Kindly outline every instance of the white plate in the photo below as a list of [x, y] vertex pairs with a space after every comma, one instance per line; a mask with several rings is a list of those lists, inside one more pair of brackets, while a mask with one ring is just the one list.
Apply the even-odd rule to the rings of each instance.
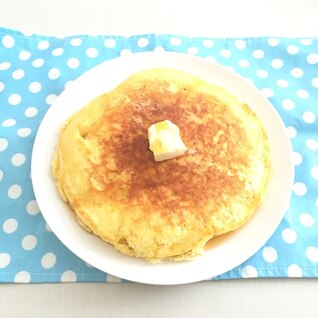
[[[84, 261], [105, 272], [132, 281], [153, 284], [180, 284], [204, 280], [224, 273], [244, 262], [261, 248], [271, 236], [281, 221], [289, 203], [293, 181], [293, 167], [291, 157], [291, 146], [282, 121], [273, 107], [249, 82], [233, 72], [219, 65], [204, 59], [178, 53], [158, 53], [149, 52], [135, 54], [125, 57], [120, 57], [103, 63], [86, 72], [67, 87], [50, 108], [43, 120], [37, 134], [34, 145], [32, 157], [32, 178], [35, 195], [41, 211], [49, 226], [63, 244]], [[143, 260], [123, 255], [97, 237], [88, 233], [79, 226], [73, 214], [60, 197], [56, 189], [51, 173], [51, 163], [57, 140], [59, 129], [70, 114], [84, 106], [95, 97], [110, 90], [132, 74], [140, 70], [153, 67], [162, 67], [178, 69], [194, 74], [210, 82], [224, 87], [250, 106], [263, 122], [269, 138], [273, 165], [273, 174], [268, 194], [264, 202], [249, 222], [238, 230], [216, 241], [210, 249], [206, 251], [204, 255], [193, 261], [175, 262], [164, 262], [156, 264], [148, 264]]]

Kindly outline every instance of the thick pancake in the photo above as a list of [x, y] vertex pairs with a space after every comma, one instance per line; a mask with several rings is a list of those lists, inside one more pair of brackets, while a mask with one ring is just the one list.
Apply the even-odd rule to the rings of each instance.
[[[183, 260], [193, 258], [201, 253], [206, 242], [216, 236], [236, 229], [247, 221], [255, 211], [265, 196], [270, 177], [270, 153], [267, 137], [262, 124], [249, 107], [239, 101], [224, 89], [214, 86], [183, 72], [165, 69], [149, 69], [132, 76], [111, 92], [97, 98], [84, 108], [70, 117], [61, 132], [53, 163], [53, 172], [59, 192], [75, 212], [80, 224], [114, 246], [125, 254], [145, 258], [150, 261], [165, 259]], [[181, 136], [188, 150], [183, 156], [161, 162], [155, 162], [147, 138], [147, 130], [150, 125], [167, 119], [179, 126]]]

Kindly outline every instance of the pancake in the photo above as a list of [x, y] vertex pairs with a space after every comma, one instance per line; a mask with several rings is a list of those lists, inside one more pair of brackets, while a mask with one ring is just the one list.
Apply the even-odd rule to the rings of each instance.
[[[68, 119], [61, 130], [53, 161], [53, 174], [60, 194], [74, 212], [80, 224], [86, 229], [112, 245], [119, 251], [127, 255], [144, 258], [150, 262], [165, 260], [190, 260], [202, 254], [206, 242], [215, 237], [239, 228], [251, 217], [266, 195], [271, 173], [270, 152], [267, 136], [261, 122], [249, 107], [222, 88], [210, 84], [192, 75], [172, 69], [148, 69], [133, 75], [110, 92], [98, 97]], [[149, 147], [147, 131], [149, 125], [168, 119], [177, 125], [187, 150], [182, 156], [157, 163]]]

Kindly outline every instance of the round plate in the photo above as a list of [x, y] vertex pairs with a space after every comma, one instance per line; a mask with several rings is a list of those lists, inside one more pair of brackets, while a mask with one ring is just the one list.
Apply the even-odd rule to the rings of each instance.
[[[291, 157], [291, 146], [282, 121], [273, 107], [248, 81], [231, 71], [217, 64], [201, 58], [179, 53], [167, 53], [145, 52], [117, 58], [105, 62], [87, 71], [66, 88], [49, 109], [43, 120], [36, 136], [32, 157], [32, 178], [35, 195], [41, 211], [49, 226], [63, 244], [84, 261], [105, 272], [132, 281], [151, 284], [179, 284], [193, 282], [211, 278], [226, 272], [237, 266], [249, 258], [263, 246], [278, 226], [288, 206], [293, 182], [293, 167]], [[225, 88], [234, 94], [242, 101], [249, 105], [262, 121], [269, 137], [273, 168], [273, 173], [266, 199], [253, 216], [245, 225], [229, 235], [213, 240], [210, 246], [202, 256], [192, 261], [175, 262], [167, 261], [155, 264], [149, 264], [142, 259], [126, 256], [118, 252], [114, 248], [97, 237], [85, 231], [77, 222], [74, 214], [63, 201], [57, 192], [51, 172], [51, 164], [57, 141], [59, 130], [69, 115], [83, 107], [94, 98], [112, 89], [132, 74], [141, 70], [155, 67], [179, 69], [198, 76], [207, 81]]]

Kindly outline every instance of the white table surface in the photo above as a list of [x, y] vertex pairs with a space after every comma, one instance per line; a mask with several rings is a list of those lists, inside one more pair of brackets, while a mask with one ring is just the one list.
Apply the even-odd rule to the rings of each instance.
[[[0, 317], [6, 318], [13, 317], [141, 317], [261, 317], [317, 317], [318, 307], [318, 280], [312, 279], [245, 279], [245, 280], [205, 282], [180, 286], [153, 286], [130, 283], [126, 284], [111, 283], [43, 284], [0, 284]], [[195, 36], [229, 37], [258, 36], [262, 35], [294, 37], [311, 36], [318, 36], [318, 0], [209, 0], [157, 0], [27, 0], [0, 0], [0, 26], [36, 33], [51, 35], [94, 34], [122, 34], [167, 33]]]

